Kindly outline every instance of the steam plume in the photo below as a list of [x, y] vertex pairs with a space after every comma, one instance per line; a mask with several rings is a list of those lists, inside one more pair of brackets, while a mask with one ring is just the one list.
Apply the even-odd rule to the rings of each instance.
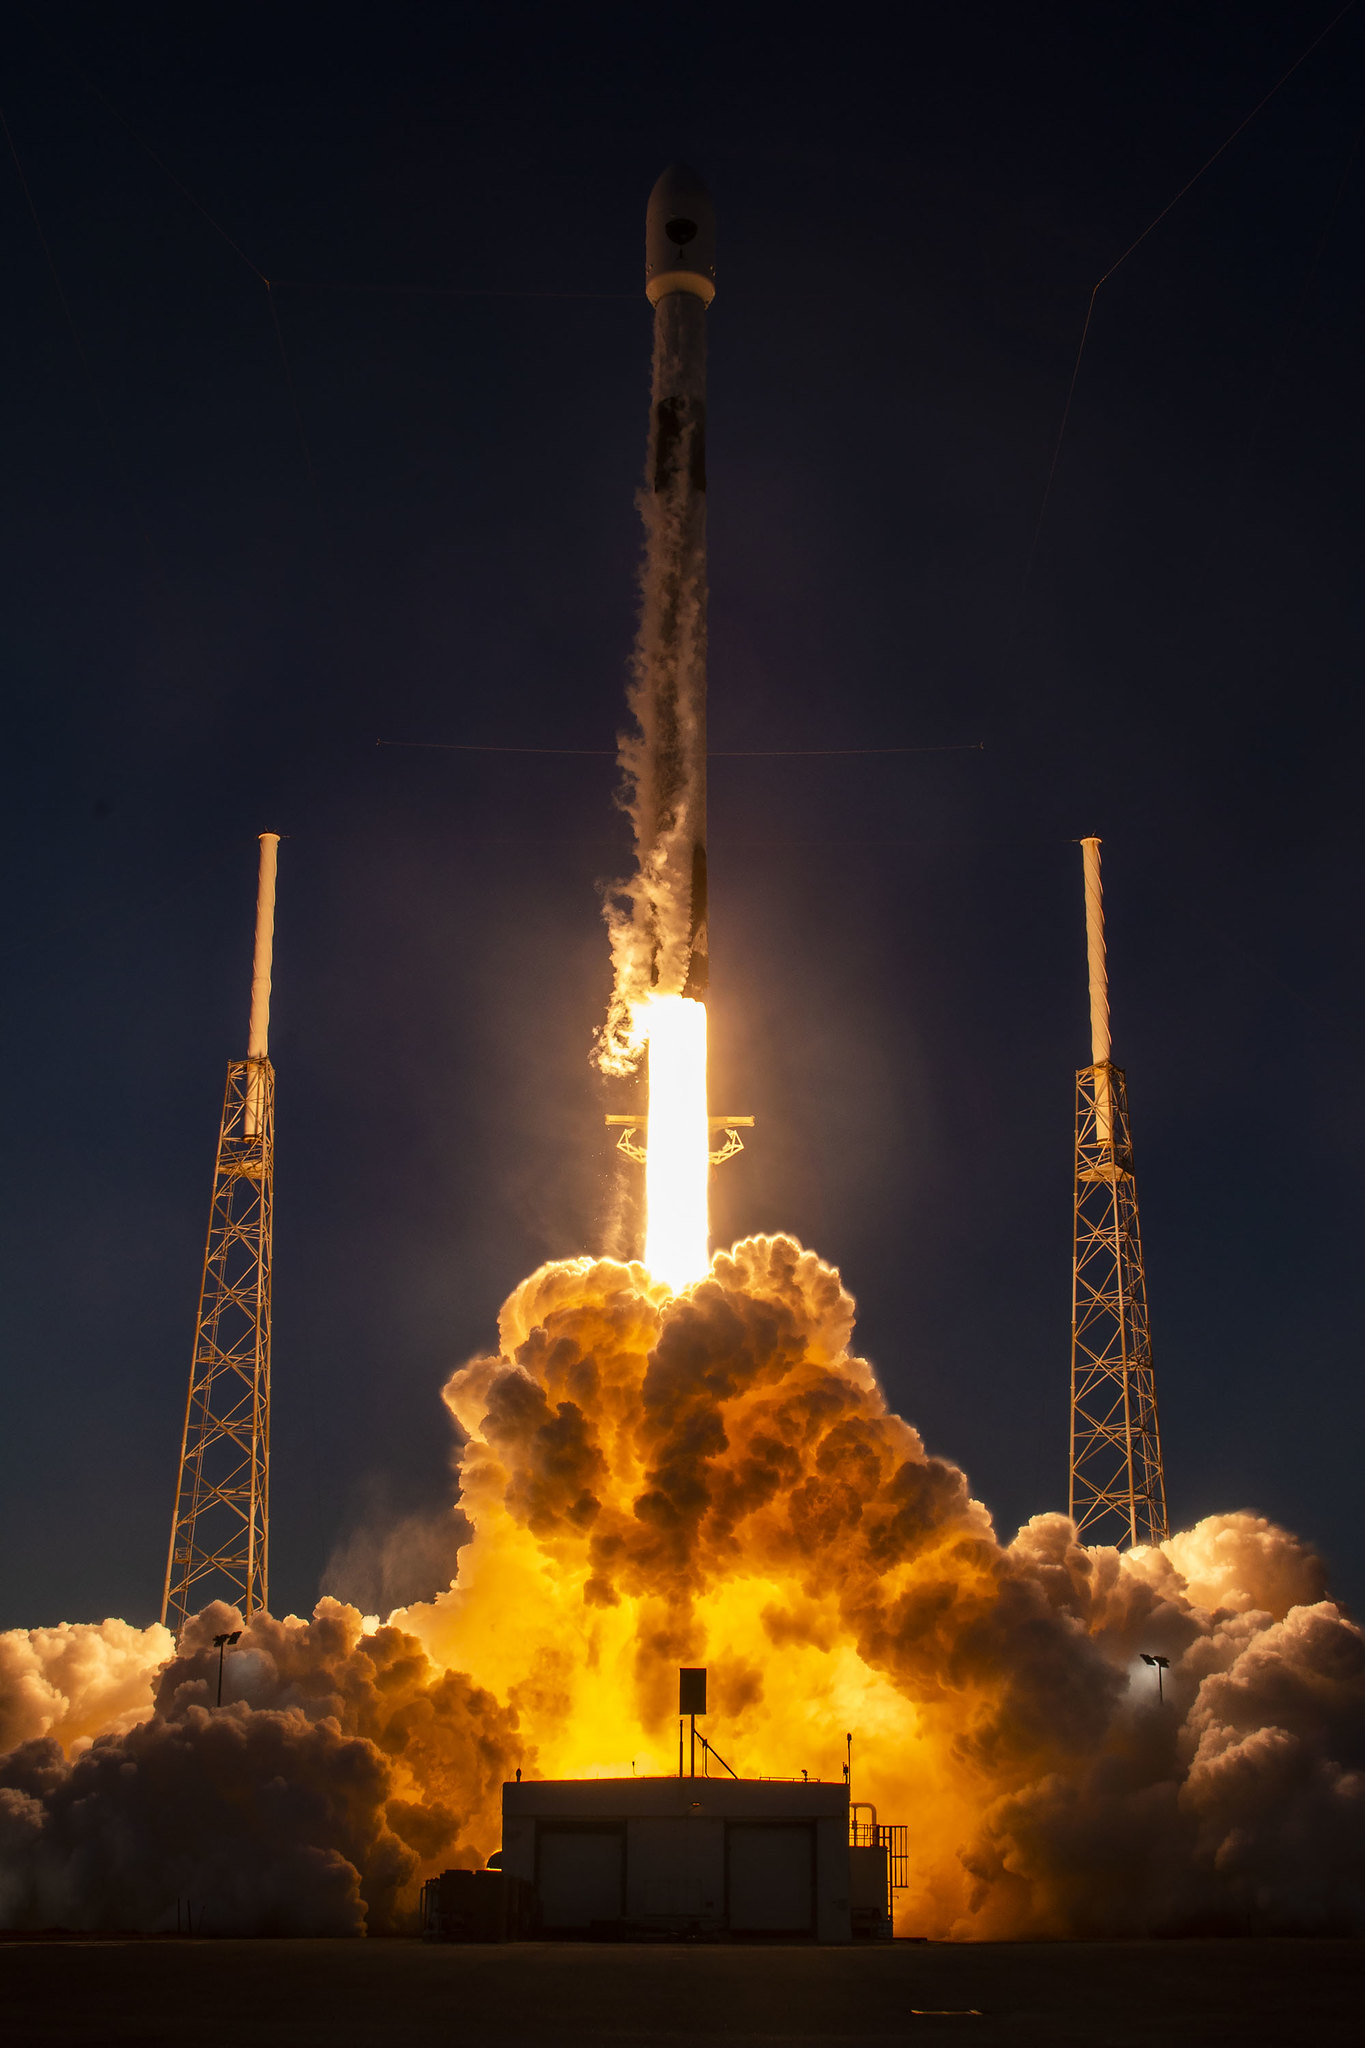
[[[424, 1872], [486, 1855], [498, 1839], [498, 1784], [518, 1764], [533, 1775], [670, 1770], [676, 1763], [676, 1666], [710, 1667], [713, 1740], [741, 1773], [839, 1777], [844, 1730], [853, 1729], [855, 1794], [910, 1825], [912, 1888], [898, 1899], [899, 1931], [961, 1938], [1231, 1931], [1365, 1931], [1365, 1638], [1325, 1595], [1322, 1565], [1300, 1541], [1250, 1512], [1211, 1517], [1154, 1549], [1085, 1550], [1064, 1516], [1040, 1515], [1003, 1546], [960, 1472], [887, 1408], [872, 1368], [851, 1349], [854, 1305], [835, 1271], [787, 1238], [755, 1237], [716, 1258], [711, 1278], [675, 1296], [636, 1265], [581, 1259], [542, 1267], [504, 1305], [498, 1351], [459, 1370], [445, 1392], [463, 1439], [463, 1507], [474, 1527], [452, 1589], [367, 1633], [356, 1611], [324, 1600], [311, 1621], [258, 1619], [230, 1658], [225, 1706], [215, 1711], [212, 1639], [231, 1610], [207, 1609], [152, 1687], [143, 1673], [166, 1647], [155, 1631], [114, 1639], [129, 1681], [107, 1686], [111, 1728], [87, 1740], [98, 1691], [62, 1690], [63, 1630], [6, 1638], [0, 1711], [22, 1739], [0, 1763], [0, 1908], [9, 1924], [172, 1925], [174, 1898], [193, 1893], [214, 1928], [336, 1931], [403, 1925]], [[1170, 1658], [1163, 1705], [1140, 1652]]]

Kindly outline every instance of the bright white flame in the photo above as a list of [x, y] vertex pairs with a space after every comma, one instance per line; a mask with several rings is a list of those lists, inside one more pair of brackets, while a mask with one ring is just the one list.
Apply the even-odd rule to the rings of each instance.
[[706, 1069], [706, 1011], [704, 1003], [679, 996], [652, 997], [643, 1019], [648, 1036], [649, 1092], [646, 1179], [647, 1220], [645, 1262], [653, 1276], [677, 1291], [702, 1277], [709, 1268], [709, 1227], [708, 1204], [709, 1146]]

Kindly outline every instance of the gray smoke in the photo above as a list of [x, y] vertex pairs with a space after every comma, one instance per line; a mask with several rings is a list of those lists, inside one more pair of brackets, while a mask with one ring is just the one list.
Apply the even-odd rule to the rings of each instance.
[[613, 887], [606, 901], [614, 980], [607, 1021], [599, 1038], [597, 1058], [604, 1071], [619, 1075], [633, 1070], [643, 1047], [634, 1012], [652, 992], [703, 994], [706, 982], [706, 686], [707, 614], [705, 444], [706, 307], [690, 292], [674, 292], [661, 299], [655, 313], [651, 422], [645, 482], [638, 499], [646, 536], [640, 576], [641, 607], [627, 698], [636, 729], [620, 739], [621, 803], [632, 821], [636, 866], [631, 878]]
[[[1105, 1713], [1102, 1737], [998, 1800], [962, 1860], [978, 1881], [974, 1902], [980, 1933], [1027, 1937], [1218, 1933], [1365, 1932], [1365, 1636], [1322, 1592], [1321, 1562], [1296, 1539], [1257, 1516], [1241, 1513], [1209, 1518], [1157, 1549], [1125, 1555], [1081, 1550], [1066, 1519], [1049, 1515], [1030, 1522], [1007, 1553], [1048, 1596], [1052, 1611], [1086, 1633], [1125, 1682]], [[1163, 1705], [1140, 1652], [1169, 1655]]]
[[386, 1616], [401, 1607], [430, 1599], [447, 1589], [457, 1575], [459, 1550], [470, 1541], [473, 1529], [458, 1506], [404, 1512], [396, 1506], [386, 1483], [374, 1479], [366, 1485], [360, 1517], [333, 1548], [322, 1575], [321, 1590], [367, 1615]]

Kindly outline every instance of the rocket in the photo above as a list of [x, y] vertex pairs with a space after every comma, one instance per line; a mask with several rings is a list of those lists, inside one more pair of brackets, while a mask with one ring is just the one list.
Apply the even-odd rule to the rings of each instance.
[[708, 980], [706, 824], [706, 678], [707, 648], [706, 477], [706, 314], [715, 292], [715, 225], [713, 204], [699, 176], [679, 163], [662, 172], [649, 198], [646, 221], [646, 293], [654, 313], [651, 415], [642, 509], [646, 533], [640, 631], [636, 645], [632, 697], [644, 740], [637, 777], [637, 817], [653, 990], [704, 999]]
[[[647, 1263], [677, 1286], [703, 1275], [708, 1265], [707, 1172], [744, 1149], [738, 1129], [753, 1125], [753, 1116], [708, 1115], [705, 1054], [709, 973], [706, 820], [707, 749], [706, 318], [715, 293], [715, 221], [710, 195], [695, 172], [677, 163], [660, 175], [649, 198], [646, 219], [645, 293], [653, 310], [652, 391], [645, 474], [638, 502], [646, 535], [639, 581], [641, 601], [628, 698], [638, 731], [621, 735], [622, 799], [635, 831], [636, 871], [607, 901], [615, 984], [597, 1056], [605, 1072], [631, 1073], [647, 1043], [649, 1063], [648, 1146], [637, 1144], [638, 1115], [610, 1114], [605, 1121], [620, 1130], [617, 1149], [647, 1165]], [[719, 1150], [709, 1150], [708, 1133], [725, 1133]]]

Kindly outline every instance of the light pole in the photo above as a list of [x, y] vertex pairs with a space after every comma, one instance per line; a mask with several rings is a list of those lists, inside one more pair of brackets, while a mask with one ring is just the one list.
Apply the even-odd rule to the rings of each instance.
[[219, 1649], [219, 1665], [217, 1689], [217, 1706], [221, 1707], [222, 1701], [224, 1659], [226, 1647], [235, 1646], [240, 1639], [242, 1630], [217, 1634], [213, 1639], [214, 1646]]
[[1169, 1667], [1170, 1660], [1166, 1656], [1158, 1654], [1140, 1653], [1145, 1664], [1157, 1670], [1159, 1703], [1164, 1703], [1163, 1672]]

